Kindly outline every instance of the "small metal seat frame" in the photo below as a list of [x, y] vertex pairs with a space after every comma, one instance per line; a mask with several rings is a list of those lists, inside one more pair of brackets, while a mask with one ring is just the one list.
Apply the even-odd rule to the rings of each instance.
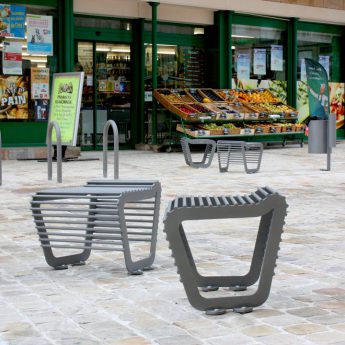
[[[71, 188], [49, 189], [38, 192], [33, 196], [31, 203], [31, 209], [39, 238], [47, 263], [56, 269], [66, 269], [69, 264], [73, 265], [84, 264], [91, 254], [91, 249], [98, 250], [123, 251], [127, 269], [130, 274], [142, 274], [142, 270], [151, 269], [155, 256], [160, 201], [161, 189], [160, 183], [156, 181], [145, 181], [105, 180], [103, 181], [90, 181], [86, 186]], [[129, 243], [135, 241], [150, 242], [150, 253], [146, 258], [133, 262]], [[63, 247], [65, 253], [67, 249], [81, 249], [81, 253], [57, 257], [52, 251]]]
[[217, 142], [217, 146], [219, 169], [220, 172], [225, 172], [229, 170], [229, 164], [240, 164], [244, 165], [245, 172], [249, 174], [258, 172], [260, 168], [262, 158], [263, 148], [263, 144], [258, 142], [231, 141], [221, 140]]
[[[192, 167], [197, 168], [206, 168], [211, 165], [216, 148], [216, 142], [212, 140], [208, 139], [190, 139], [185, 137], [181, 139], [181, 145], [185, 160], [186, 164]], [[193, 161], [191, 151], [191, 145], [205, 145], [205, 150], [201, 161]]]
[[[263, 304], [268, 298], [274, 273], [275, 264], [278, 254], [287, 206], [285, 198], [268, 187], [264, 187], [251, 194], [242, 196], [200, 197], [178, 197], [171, 202], [167, 208], [164, 220], [166, 235], [179, 273], [188, 299], [192, 306], [211, 315], [223, 314], [228, 309], [232, 309], [236, 312], [245, 313], [252, 311], [252, 308]], [[203, 276], [198, 271], [184, 231], [183, 222], [189, 220], [259, 217], [261, 217], [251, 264], [248, 273], [242, 276]], [[228, 287], [234, 291], [242, 291], [259, 281], [257, 289], [252, 295], [243, 295], [224, 297], [216, 297], [208, 298], [201, 295], [199, 289], [205, 292], [218, 290], [219, 287]]]

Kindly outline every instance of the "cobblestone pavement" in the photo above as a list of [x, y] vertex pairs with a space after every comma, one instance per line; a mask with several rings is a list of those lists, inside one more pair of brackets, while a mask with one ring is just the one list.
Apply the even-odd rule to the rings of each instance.
[[[3, 184], [0, 189], [0, 345], [43, 345], [47, 344], [86, 345], [106, 344], [111, 345], [167, 345], [296, 344], [345, 344], [345, 252], [344, 248], [345, 168], [345, 143], [340, 143], [333, 153], [332, 172], [319, 171], [326, 165], [326, 155], [308, 155], [307, 149], [292, 145], [282, 149], [277, 147], [265, 149], [261, 171], [247, 176], [239, 165], [233, 172], [219, 174], [216, 158], [209, 169], [194, 169], [185, 165], [182, 153], [158, 153], [138, 151], [120, 151], [120, 177], [124, 179], [159, 179], [162, 184], [162, 199], [155, 270], [147, 272], [141, 276], [128, 276], [122, 256], [111, 252], [94, 252], [85, 266], [73, 267], [63, 271], [55, 271], [46, 264], [33, 224], [29, 207], [31, 195], [39, 189], [58, 186], [56, 180], [47, 182], [47, 164], [34, 161], [3, 161]], [[168, 202], [177, 195], [216, 195], [249, 193], [264, 185], [271, 186], [287, 198], [289, 209], [270, 295], [266, 302], [249, 314], [241, 315], [231, 311], [221, 316], [209, 316], [191, 307], [180, 282], [163, 232], [162, 218]], [[256, 233], [257, 221], [243, 219], [238, 221], [213, 221], [193, 222], [187, 223], [187, 234], [200, 271], [215, 274], [244, 274], [248, 269]], [[63, 186], [82, 185], [89, 179], [102, 178], [102, 160], [63, 163]], [[83, 153], [82, 157], [102, 157], [100, 152]], [[144, 246], [138, 245], [138, 253], [144, 253]]]

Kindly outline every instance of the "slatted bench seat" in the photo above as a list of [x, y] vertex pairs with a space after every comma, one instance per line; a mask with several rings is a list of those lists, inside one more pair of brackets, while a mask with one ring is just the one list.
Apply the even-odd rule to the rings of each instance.
[[228, 171], [231, 164], [239, 164], [244, 166], [245, 171], [249, 174], [258, 172], [260, 168], [262, 158], [263, 148], [263, 144], [258, 142], [231, 141], [219, 140], [217, 143], [217, 148], [219, 168], [220, 172], [224, 172]]
[[[287, 205], [284, 197], [268, 187], [264, 187], [251, 194], [242, 196], [198, 197], [179, 197], [170, 202], [166, 210], [164, 221], [166, 235], [179, 273], [188, 299], [192, 306], [211, 315], [222, 314], [228, 309], [232, 309], [236, 312], [242, 313], [251, 312], [252, 308], [263, 304], [269, 296], [270, 289], [282, 234]], [[261, 217], [251, 264], [248, 273], [242, 276], [206, 276], [199, 274], [184, 230], [183, 222], [189, 220], [223, 219], [232, 218], [246, 218], [248, 217]], [[221, 297], [205, 297], [200, 294], [199, 288], [205, 291], [216, 290], [220, 287], [228, 287], [232, 290], [241, 291], [258, 282], [257, 291], [250, 295], [241, 295]]]
[[[47, 189], [38, 192], [32, 197], [31, 208], [38, 235], [47, 263], [56, 269], [63, 269], [70, 265], [82, 264], [90, 257], [91, 250], [99, 250], [120, 251], [124, 253], [125, 263], [129, 274], [142, 274], [143, 270], [150, 269], [155, 257], [161, 189], [160, 183], [156, 181], [129, 181], [116, 180], [108, 181], [104, 184], [99, 181], [91, 181], [84, 187]], [[147, 257], [136, 261], [132, 260], [130, 244], [136, 242], [150, 242], [150, 251]], [[75, 254], [56, 256], [55, 252], [61, 250], [65, 253], [81, 250]]]
[[[216, 148], [216, 142], [212, 140], [208, 139], [192, 139], [184, 137], [185, 138], [181, 138], [181, 145], [185, 160], [186, 164], [192, 167], [197, 168], [206, 168], [211, 165]], [[204, 152], [201, 161], [193, 161], [191, 150], [192, 145], [204, 145]]]

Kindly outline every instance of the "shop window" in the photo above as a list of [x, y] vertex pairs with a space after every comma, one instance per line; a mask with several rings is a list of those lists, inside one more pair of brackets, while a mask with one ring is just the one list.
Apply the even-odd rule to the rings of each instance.
[[268, 88], [277, 96], [285, 102], [287, 93], [286, 72], [286, 59], [287, 51], [285, 31], [280, 29], [265, 27], [242, 25], [233, 25], [232, 30], [232, 63], [233, 67], [232, 74], [234, 87], [241, 88]]
[[[54, 9], [46, 7], [24, 6], [26, 15], [24, 18], [25, 24], [25, 37], [21, 37], [11, 36], [7, 36], [7, 33], [0, 37], [0, 97], [1, 101], [0, 106], [0, 121], [45, 121], [48, 119], [49, 103], [49, 95], [50, 81], [52, 74], [56, 72], [56, 59], [53, 54], [53, 19], [56, 12]], [[7, 25], [5, 20], [2, 19], [1, 25]], [[14, 20], [19, 20], [17, 16]], [[12, 20], [9, 16], [9, 22]]]
[[[330, 97], [329, 102], [331, 112], [336, 114], [337, 124], [338, 129], [344, 126], [345, 105], [344, 88], [344, 80], [341, 72], [342, 68], [341, 49], [342, 36], [339, 34], [335, 34], [323, 32], [317, 32], [305, 31], [299, 30], [297, 36], [298, 43], [297, 80], [297, 107], [299, 111], [299, 117], [300, 121], [304, 121], [309, 115], [309, 106], [307, 82], [305, 63], [305, 58], [309, 58], [319, 62], [325, 69], [328, 76], [329, 84], [329, 93]], [[314, 90], [315, 94], [319, 94], [320, 90]]]
[[[204, 50], [193, 47], [173, 45], [158, 45], [157, 49], [158, 75], [158, 88], [185, 88], [204, 87], [205, 63], [205, 57]], [[152, 90], [152, 45], [146, 45], [145, 50], [145, 72], [146, 70], [145, 87], [146, 91]]]

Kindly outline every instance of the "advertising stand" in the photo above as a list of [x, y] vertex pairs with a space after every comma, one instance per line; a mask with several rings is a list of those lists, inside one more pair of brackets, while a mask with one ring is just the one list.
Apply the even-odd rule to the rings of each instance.
[[311, 120], [310, 119], [309, 126], [308, 151], [310, 153], [322, 154], [327, 153], [327, 168], [321, 170], [330, 171], [331, 169], [331, 159], [332, 147], [336, 147], [336, 118], [335, 114], [330, 114], [328, 80], [328, 76], [327, 72], [321, 64], [311, 59], [305, 58], [308, 86], [309, 108]]

